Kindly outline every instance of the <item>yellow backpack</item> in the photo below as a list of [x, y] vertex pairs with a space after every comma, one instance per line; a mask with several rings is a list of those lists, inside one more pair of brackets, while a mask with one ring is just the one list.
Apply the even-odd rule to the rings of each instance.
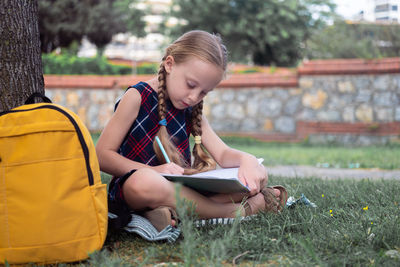
[[107, 200], [106, 185], [101, 183], [99, 166], [93, 142], [88, 131], [77, 115], [61, 106], [49, 103], [24, 105], [0, 114], [0, 263], [47, 263], [70, 262], [86, 259], [89, 253], [99, 249], [103, 246], [107, 231]]

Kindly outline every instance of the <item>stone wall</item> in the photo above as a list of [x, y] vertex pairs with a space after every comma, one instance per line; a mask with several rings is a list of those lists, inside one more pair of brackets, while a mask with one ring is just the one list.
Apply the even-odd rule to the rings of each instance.
[[[368, 74], [364, 75], [330, 75], [312, 76], [308, 75], [300, 76], [298, 87], [281, 88], [277, 87], [265, 88], [222, 89], [213, 91], [206, 97], [206, 114], [215, 131], [228, 133], [233, 132], [246, 133], [256, 136], [278, 140], [286, 138], [288, 140], [297, 140], [309, 137], [311, 142], [332, 142], [365, 144], [376, 143], [386, 143], [397, 138], [400, 133], [398, 129], [381, 134], [376, 131], [388, 123], [400, 123], [400, 74], [391, 74], [375, 75]], [[312, 132], [306, 128], [299, 128], [299, 122], [305, 123], [319, 122], [321, 128], [329, 123], [333, 125], [338, 124], [342, 129], [335, 129], [331, 126], [331, 132]], [[360, 127], [366, 127], [367, 131], [359, 133], [354, 130], [355, 122]]]
[[[264, 140], [277, 141], [300, 141], [306, 139], [313, 143], [321, 143], [334, 142], [363, 145], [388, 143], [397, 140], [400, 133], [400, 58], [376, 60], [342, 60], [312, 61], [305, 63], [294, 72], [270, 74], [243, 74], [230, 76], [205, 98], [204, 112], [216, 132], [223, 134], [236, 134], [253, 136]], [[115, 101], [121, 95], [128, 84], [133, 84], [140, 80], [145, 80], [150, 77], [75, 77], [45, 76], [46, 93], [54, 102], [70, 108], [80, 116], [91, 131], [101, 131], [112, 114]], [[62, 88], [67, 84], [69, 88]], [[75, 83], [75, 87], [70, 85]]]
[[124, 90], [120, 89], [101, 89], [103, 88], [95, 89], [78, 88], [70, 89], [59, 89], [46, 89], [46, 94], [54, 103], [59, 104], [70, 109], [78, 115], [91, 132], [100, 132], [111, 117], [113, 113], [115, 101], [123, 94]]
[[205, 100], [205, 113], [214, 130], [222, 132], [262, 133], [275, 133], [294, 134], [296, 130], [297, 113], [302, 110], [301, 106], [302, 92], [299, 88], [285, 88], [273, 87], [271, 88], [261, 88], [225, 89], [215, 90], [208, 95]]

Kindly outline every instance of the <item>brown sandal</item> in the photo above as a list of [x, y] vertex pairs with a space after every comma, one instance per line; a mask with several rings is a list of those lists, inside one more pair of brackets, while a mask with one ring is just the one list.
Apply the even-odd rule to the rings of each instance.
[[[260, 191], [263, 194], [265, 203], [265, 207], [264, 211], [268, 211], [276, 213], [279, 213], [285, 206], [288, 198], [288, 194], [285, 188], [286, 187], [284, 187], [280, 185], [276, 185], [278, 186], [266, 187]], [[243, 205], [243, 208], [245, 212], [245, 216], [253, 215], [254, 214], [249, 203], [246, 200]], [[279, 202], [277, 199], [274, 193], [274, 189], [278, 189], [280, 191]]]
[[[288, 194], [286, 188], [280, 185], [276, 185], [278, 186], [267, 187], [260, 191], [264, 196], [264, 197], [266, 204], [266, 211], [273, 211], [271, 212], [277, 213], [281, 211], [285, 206], [288, 198]], [[279, 202], [278, 202], [274, 193], [275, 188], [276, 189], [280, 191], [279, 199]]]
[[172, 225], [172, 220], [175, 220], [175, 223], [177, 223], [177, 215], [174, 209], [171, 208], [166, 206], [160, 206], [158, 208], [144, 212], [142, 216], [149, 220], [152, 224], [159, 232], [169, 225]]

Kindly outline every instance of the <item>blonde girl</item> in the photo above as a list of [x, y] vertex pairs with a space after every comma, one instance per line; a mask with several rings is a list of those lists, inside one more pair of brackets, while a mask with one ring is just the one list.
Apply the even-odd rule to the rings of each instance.
[[[174, 184], [163, 177], [160, 173], [178, 174], [199, 172], [214, 169], [217, 164], [222, 167], [239, 167], [239, 179], [251, 189], [250, 194], [229, 194], [205, 195], [183, 186], [180, 192], [181, 197], [194, 202], [198, 218], [233, 217], [238, 209], [245, 216], [264, 211], [277, 211], [286, 203], [287, 195], [286, 190], [280, 186], [271, 188], [266, 186], [268, 178], [265, 167], [259, 164], [255, 156], [230, 148], [216, 135], [202, 112], [203, 98], [217, 86], [224, 76], [227, 66], [227, 51], [219, 36], [202, 31], [195, 30], [185, 33], [167, 48], [160, 65], [157, 77], [137, 84], [128, 88], [121, 100], [117, 102], [115, 112], [99, 138], [96, 148], [101, 170], [114, 176], [109, 187], [109, 200], [113, 207], [123, 207], [142, 214], [146, 217], [160, 230], [170, 224], [175, 225], [174, 217], [176, 205]], [[166, 162], [155, 140], [155, 136], [159, 137], [171, 161], [170, 164]], [[194, 137], [195, 144], [191, 154], [188, 140], [191, 133]], [[245, 198], [246, 205], [240, 205]]]

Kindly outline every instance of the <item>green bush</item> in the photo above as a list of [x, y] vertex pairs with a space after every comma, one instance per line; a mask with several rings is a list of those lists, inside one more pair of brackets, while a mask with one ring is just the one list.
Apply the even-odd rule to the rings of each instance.
[[127, 66], [112, 65], [107, 61], [105, 57], [101, 57], [87, 58], [79, 57], [68, 54], [54, 55], [56, 54], [42, 54], [43, 70], [43, 74], [82, 74], [105, 75], [126, 75], [132, 73], [132, 68]]
[[156, 74], [158, 71], [158, 64], [156, 63], [143, 63], [137, 66], [137, 74]]
[[238, 73], [242, 74], [251, 73], [256, 73], [260, 72], [260, 70], [256, 68], [249, 68], [242, 70], [238, 71]]

